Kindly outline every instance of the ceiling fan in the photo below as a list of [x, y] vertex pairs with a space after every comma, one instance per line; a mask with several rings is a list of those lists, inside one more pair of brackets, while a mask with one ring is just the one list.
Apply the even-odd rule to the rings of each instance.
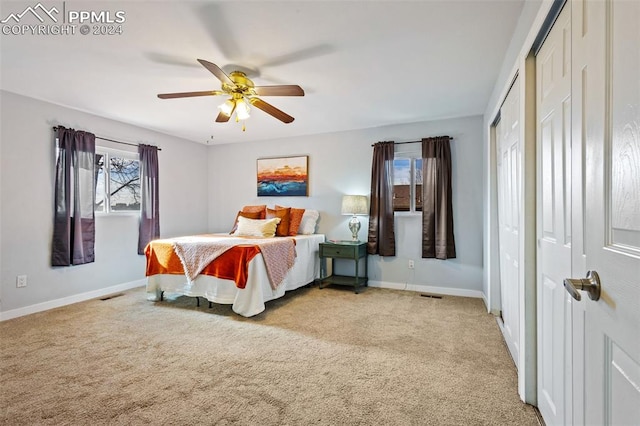
[[293, 122], [294, 118], [270, 104], [262, 100], [259, 96], [304, 96], [304, 90], [298, 85], [255, 86], [245, 73], [240, 71], [232, 71], [229, 76], [218, 66], [205, 60], [197, 59], [201, 64], [221, 81], [221, 90], [158, 94], [159, 99], [167, 99], [203, 96], [228, 96], [227, 100], [218, 107], [220, 111], [215, 122], [227, 122], [235, 112], [237, 121], [249, 118], [250, 104], [285, 123]]

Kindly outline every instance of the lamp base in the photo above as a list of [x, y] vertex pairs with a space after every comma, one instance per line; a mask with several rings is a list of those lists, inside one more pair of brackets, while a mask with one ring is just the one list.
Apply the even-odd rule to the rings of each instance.
[[358, 236], [358, 232], [360, 229], [361, 225], [357, 217], [354, 214], [350, 220], [348, 225], [350, 230], [352, 233], [352, 240], [355, 241], [359, 241]]

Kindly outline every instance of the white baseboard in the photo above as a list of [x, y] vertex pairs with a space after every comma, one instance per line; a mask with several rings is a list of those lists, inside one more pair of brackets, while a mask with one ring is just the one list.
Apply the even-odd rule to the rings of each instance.
[[375, 281], [369, 280], [367, 286], [374, 287], [421, 292], [440, 295], [456, 296], [478, 298], [483, 298], [483, 294], [481, 291], [455, 288], [430, 286], [426, 285], [422, 285], [399, 283], [391, 282]]
[[[3, 321], [76, 303], [109, 295], [115, 293], [139, 287], [146, 286], [146, 279], [138, 280], [88, 292], [74, 295], [63, 298], [32, 305], [4, 312], [0, 312], [0, 321]], [[368, 280], [368, 286], [375, 287], [428, 293], [433, 294], [455, 296], [478, 298], [485, 298], [481, 291], [443, 287], [409, 284]]]
[[0, 321], [3, 321], [64, 306], [84, 301], [101, 297], [146, 285], [146, 278], [134, 281], [128, 282], [88, 292], [77, 294], [70, 296], [15, 309], [4, 312], [0, 312]]
[[481, 295], [481, 296], [485, 305], [485, 307], [488, 313], [490, 313], [489, 304], [488, 305], [488, 300], [485, 293], [483, 291]]

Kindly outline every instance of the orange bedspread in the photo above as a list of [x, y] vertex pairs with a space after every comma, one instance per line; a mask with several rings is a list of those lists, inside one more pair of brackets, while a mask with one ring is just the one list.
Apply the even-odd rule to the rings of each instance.
[[[248, 264], [260, 251], [259, 247], [254, 245], [239, 245], [231, 248], [222, 254], [202, 270], [201, 274], [213, 276], [223, 279], [233, 280], [238, 288], [244, 289], [246, 285], [248, 277]], [[146, 276], [161, 274], [175, 274], [184, 275], [184, 269], [170, 242], [157, 241], [153, 241], [146, 246], [145, 252], [147, 260], [146, 271]]]

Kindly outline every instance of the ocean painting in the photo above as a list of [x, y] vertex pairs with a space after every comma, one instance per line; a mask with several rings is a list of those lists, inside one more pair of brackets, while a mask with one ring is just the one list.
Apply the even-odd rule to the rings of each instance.
[[308, 196], [308, 156], [298, 156], [296, 157], [289, 157], [257, 159], [257, 196]]

